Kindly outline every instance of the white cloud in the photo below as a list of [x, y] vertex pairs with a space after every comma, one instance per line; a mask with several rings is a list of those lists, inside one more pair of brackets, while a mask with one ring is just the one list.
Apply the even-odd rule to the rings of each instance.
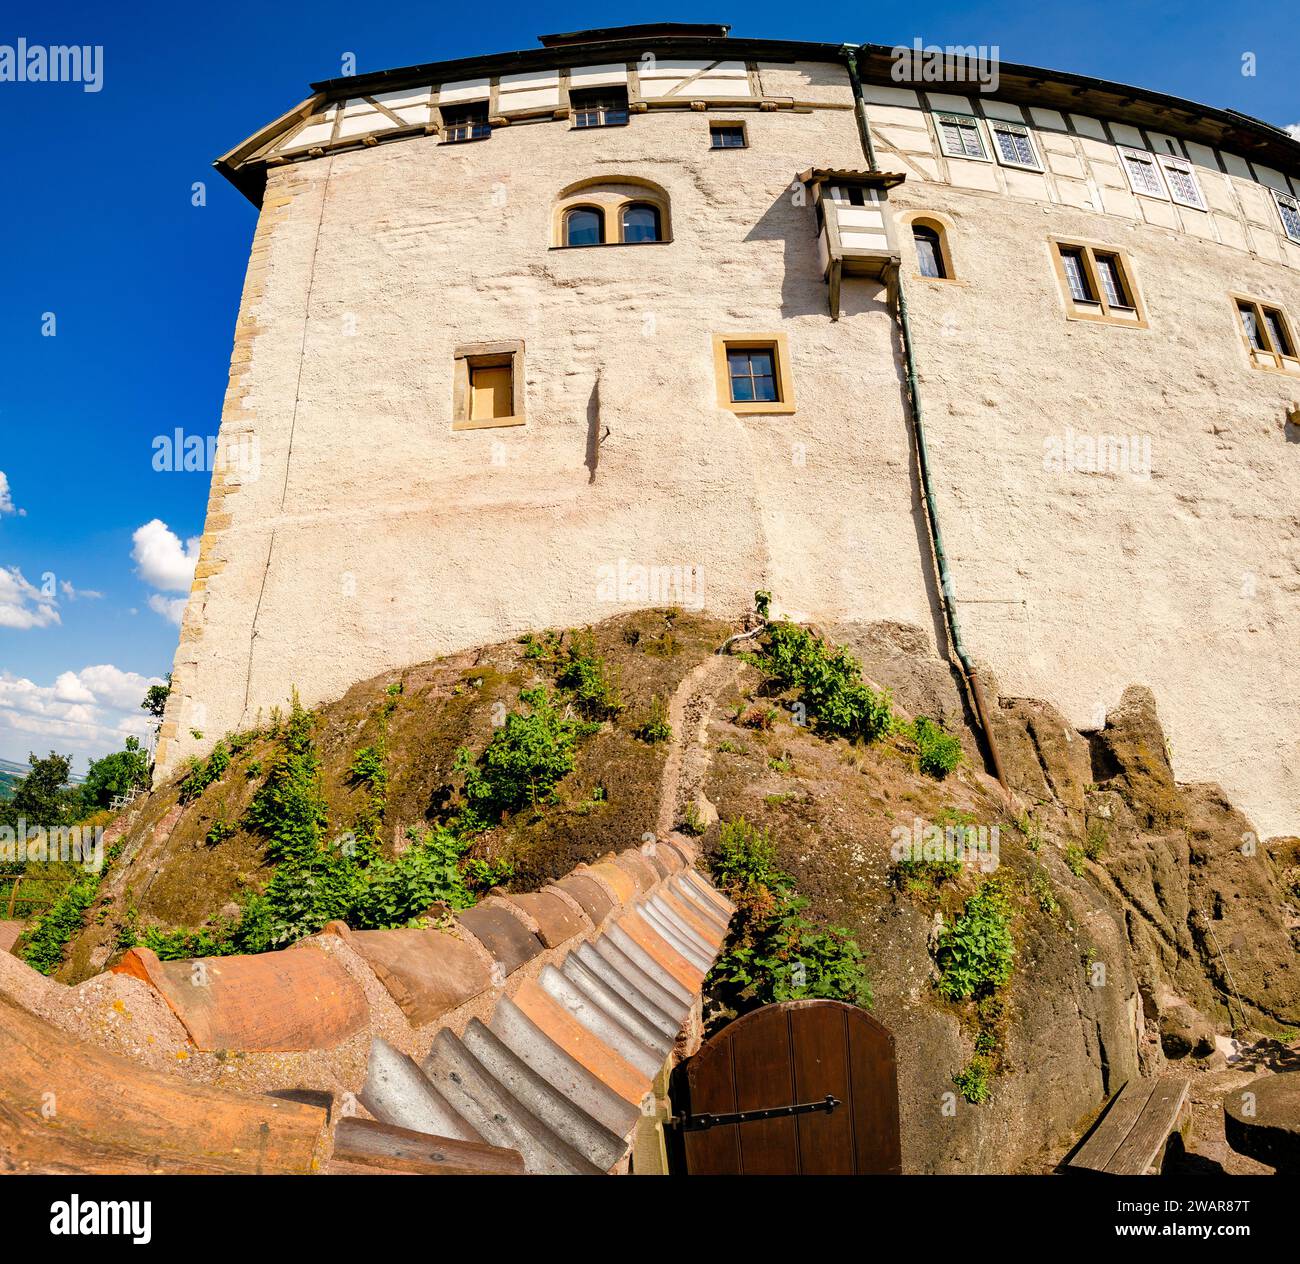
[[1300, 140], [1300, 121], [1286, 126], [1284, 129], [1290, 136], [1297, 140]]
[[15, 507], [9, 485], [7, 476], [4, 471], [0, 471], [0, 516], [15, 514], [19, 516], [26, 516], [26, 509]]
[[0, 627], [19, 629], [50, 626], [61, 622], [54, 598], [28, 582], [17, 567], [0, 568]]
[[168, 598], [158, 594], [150, 594], [148, 598], [148, 607], [179, 627], [182, 622], [183, 613], [188, 599], [186, 597]]
[[90, 759], [121, 748], [127, 735], [147, 739], [151, 720], [139, 707], [150, 684], [164, 683], [160, 677], [147, 677], [104, 663], [61, 673], [50, 687], [0, 671], [0, 755], [20, 763], [31, 749], [42, 755], [50, 749]]
[[70, 581], [62, 580], [59, 584], [61, 593], [70, 600], [85, 599], [99, 599], [103, 597], [103, 593], [95, 590], [77, 589]]
[[190, 537], [185, 543], [160, 520], [155, 518], [136, 530], [133, 535], [132, 559], [138, 564], [138, 573], [151, 586], [165, 591], [189, 593], [199, 550], [199, 537]]

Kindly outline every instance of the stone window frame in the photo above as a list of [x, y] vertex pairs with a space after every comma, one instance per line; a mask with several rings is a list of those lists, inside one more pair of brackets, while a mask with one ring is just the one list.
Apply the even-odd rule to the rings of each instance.
[[[781, 332], [753, 331], [714, 333], [712, 337], [717, 406], [738, 415], [793, 415], [796, 411], [791, 360], [787, 335]], [[772, 351], [778, 400], [773, 401], [736, 401], [731, 398], [731, 384], [727, 355], [730, 349], [763, 349]]]
[[[637, 248], [646, 246], [671, 244], [673, 240], [671, 206], [668, 194], [658, 186], [635, 177], [615, 177], [595, 178], [571, 187], [557, 198], [553, 208], [551, 249], [574, 250], [620, 247]], [[588, 206], [603, 212], [602, 242], [585, 245], [569, 245], [566, 241], [566, 222], [569, 211]], [[637, 204], [652, 205], [658, 211], [660, 236], [656, 241], [626, 242], [622, 240], [624, 209]]]
[[[454, 348], [452, 431], [463, 431], [526, 425], [524, 389], [524, 343], [521, 339], [460, 345]], [[492, 367], [510, 366], [511, 372], [511, 415], [503, 417], [472, 419], [472, 369]]]
[[[1048, 236], [1049, 251], [1068, 319], [1094, 322], [1129, 328], [1145, 329], [1149, 327], [1145, 307], [1131, 260], [1123, 249], [1105, 243], [1078, 239]], [[1132, 303], [1131, 307], [1115, 307], [1107, 300], [1096, 262], [1098, 253], [1115, 260], [1122, 286]], [[1078, 300], [1071, 293], [1062, 250], [1080, 252], [1088, 283], [1094, 297], [1093, 301]]]
[[903, 211], [898, 218], [899, 227], [910, 241], [912, 237], [912, 227], [917, 224], [930, 229], [938, 234], [943, 266], [946, 275], [942, 277], [928, 277], [921, 274], [914, 248], [911, 257], [910, 273], [916, 280], [928, 283], [969, 285], [968, 281], [957, 274], [951, 247], [951, 235], [955, 230], [955, 224], [948, 216], [926, 209]]
[[[1295, 327], [1285, 309], [1278, 303], [1242, 293], [1229, 292], [1234, 322], [1248, 361], [1252, 368], [1264, 371], [1285, 373], [1289, 376], [1300, 376], [1300, 345], [1297, 341]], [[1244, 305], [1253, 308], [1258, 333], [1265, 344], [1264, 348], [1255, 348], [1246, 333], [1240, 310]], [[1275, 346], [1272, 332], [1264, 317], [1266, 312], [1276, 317], [1290, 346], [1290, 354]]]

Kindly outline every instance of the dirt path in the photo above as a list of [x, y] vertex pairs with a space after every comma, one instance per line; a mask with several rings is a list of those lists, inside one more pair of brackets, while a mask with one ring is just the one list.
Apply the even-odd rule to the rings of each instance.
[[672, 731], [667, 758], [661, 780], [656, 830], [661, 839], [669, 837], [683, 818], [687, 805], [693, 803], [703, 823], [708, 824], [718, 819], [716, 808], [705, 796], [703, 788], [711, 760], [707, 739], [709, 719], [723, 689], [736, 682], [742, 663], [731, 656], [714, 655], [697, 665], [681, 682], [669, 703], [668, 714]]

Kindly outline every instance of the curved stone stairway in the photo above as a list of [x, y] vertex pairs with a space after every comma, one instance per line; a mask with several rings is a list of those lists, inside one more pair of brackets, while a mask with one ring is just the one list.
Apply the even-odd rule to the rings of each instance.
[[[10, 955], [0, 961], [0, 1172], [231, 1172], [598, 1173], [627, 1170], [637, 1129], [654, 1116], [671, 1064], [698, 1045], [700, 987], [723, 941], [733, 908], [696, 869], [694, 847], [673, 835], [581, 867], [540, 892], [493, 898], [458, 915], [449, 930], [352, 931], [338, 923], [286, 950], [257, 956], [164, 962], [144, 948], [129, 951], [115, 970], [72, 989], [45, 979]], [[264, 1087], [260, 1094], [197, 1081], [182, 1048], [174, 1071], [154, 1069], [71, 1035], [90, 995], [106, 995], [115, 986], [140, 1010], [151, 1003], [193, 1055], [208, 1053], [206, 1075], [235, 1061], [244, 1081]], [[130, 1020], [132, 1010], [118, 998], [112, 1008]]]

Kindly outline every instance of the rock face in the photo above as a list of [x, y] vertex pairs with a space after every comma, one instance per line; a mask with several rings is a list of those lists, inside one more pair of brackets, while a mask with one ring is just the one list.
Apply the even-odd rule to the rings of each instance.
[[1300, 1072], [1291, 1071], [1275, 1075], [1265, 1075], [1249, 1082], [1241, 1090], [1228, 1094], [1224, 1101], [1226, 1138], [1233, 1149], [1274, 1167], [1279, 1175], [1300, 1175]]
[[1167, 1057], [1209, 1054], [1215, 1029], [1300, 1023], [1300, 974], [1295, 893], [1288, 879], [1294, 849], [1284, 839], [1265, 844], [1215, 784], [1179, 785], [1174, 780], [1153, 696], [1147, 689], [1130, 686], [1100, 732], [1084, 737], [1072, 731], [1047, 703], [1022, 700], [1002, 701], [996, 730], [1013, 788], [1038, 802], [1034, 815], [1063, 842], [1073, 838], [1093, 861], [1086, 869], [1121, 909], [1127, 943], [1148, 1026], [1157, 1031]]

